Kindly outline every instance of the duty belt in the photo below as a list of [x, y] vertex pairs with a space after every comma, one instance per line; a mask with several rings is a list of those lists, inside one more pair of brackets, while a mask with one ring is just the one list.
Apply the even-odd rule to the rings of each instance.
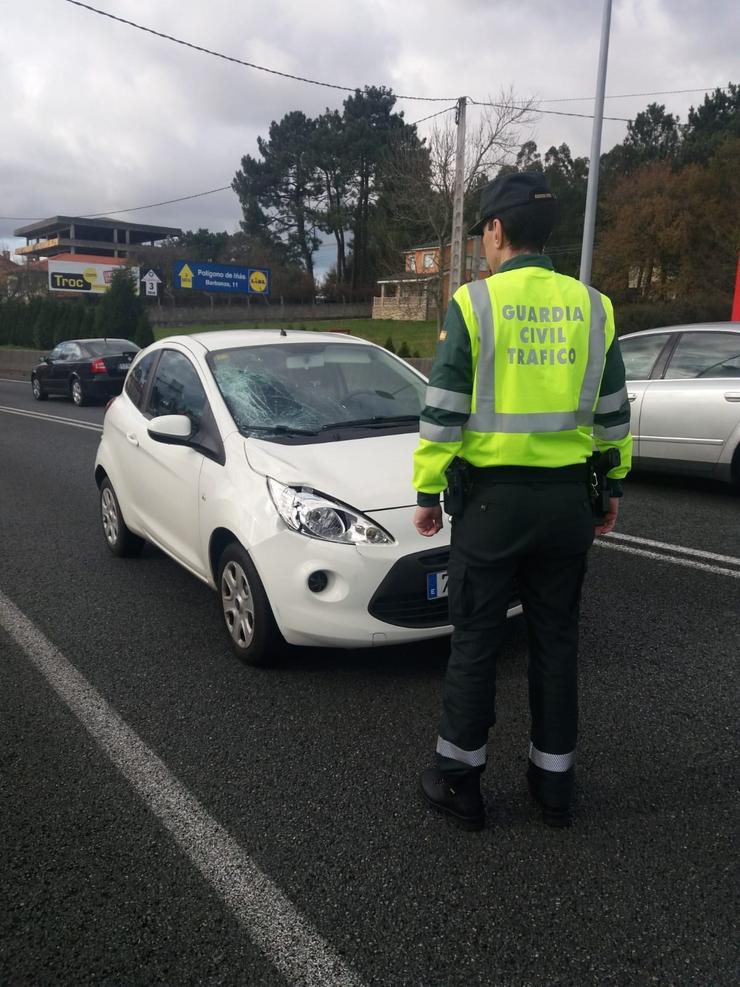
[[587, 463], [558, 467], [498, 466], [483, 467], [469, 466], [469, 472], [470, 481], [474, 484], [487, 485], [498, 483], [562, 483], [589, 482], [590, 471]]

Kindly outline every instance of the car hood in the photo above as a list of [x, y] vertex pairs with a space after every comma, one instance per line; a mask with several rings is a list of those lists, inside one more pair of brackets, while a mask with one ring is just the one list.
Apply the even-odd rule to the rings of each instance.
[[253, 438], [245, 440], [245, 450], [249, 466], [261, 475], [269, 476], [288, 485], [305, 485], [363, 512], [416, 505], [416, 494], [412, 484], [413, 454], [418, 442], [418, 432], [380, 435], [358, 439], [296, 445], [273, 443]]

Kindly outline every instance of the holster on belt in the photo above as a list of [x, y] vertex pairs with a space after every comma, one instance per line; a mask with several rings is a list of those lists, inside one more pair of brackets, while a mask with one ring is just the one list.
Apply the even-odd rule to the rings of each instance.
[[447, 487], [443, 494], [443, 502], [444, 512], [453, 518], [462, 514], [471, 483], [469, 465], [466, 461], [456, 457], [446, 471]]

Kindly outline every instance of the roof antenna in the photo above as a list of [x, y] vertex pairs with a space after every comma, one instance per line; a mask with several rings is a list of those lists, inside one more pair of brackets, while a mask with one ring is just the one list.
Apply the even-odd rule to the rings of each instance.
[[287, 333], [285, 329], [281, 327], [280, 331], [280, 335], [284, 337], [287, 336]]

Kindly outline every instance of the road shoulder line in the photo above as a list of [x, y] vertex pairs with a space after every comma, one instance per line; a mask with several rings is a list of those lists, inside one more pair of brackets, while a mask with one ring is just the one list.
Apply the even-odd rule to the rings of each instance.
[[91, 684], [12, 601], [0, 591], [0, 623], [124, 777], [238, 919], [251, 938], [291, 985], [311, 987], [363, 987], [355, 972], [337, 956], [277, 886], [185, 787]]

